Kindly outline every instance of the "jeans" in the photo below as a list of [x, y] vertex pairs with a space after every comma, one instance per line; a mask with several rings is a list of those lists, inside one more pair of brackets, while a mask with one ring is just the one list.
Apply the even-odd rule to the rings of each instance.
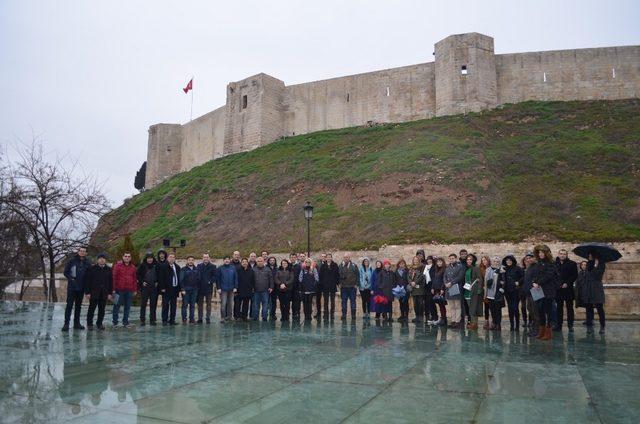
[[370, 314], [371, 310], [371, 290], [369, 289], [363, 289], [365, 290], [360, 290], [361, 299], [363, 314], [367, 315]]
[[224, 320], [229, 320], [232, 318], [234, 307], [234, 295], [233, 290], [228, 291], [222, 290], [220, 295], [221, 307], [220, 305], [221, 319]]
[[206, 319], [208, 323], [211, 317], [212, 297], [212, 293], [210, 292], [206, 293], [200, 290], [197, 297], [198, 315], [198, 320], [201, 321], [203, 320], [203, 315], [205, 304], [206, 306]]
[[141, 294], [140, 317], [141, 324], [145, 322], [145, 317], [147, 304], [149, 304], [149, 314], [151, 323], [156, 323], [156, 314], [158, 295], [157, 289], [148, 287], [146, 288], [143, 287]]
[[524, 322], [524, 323], [528, 323], [527, 305], [526, 296], [521, 293], [519, 293], [520, 306], [522, 318]]
[[87, 314], [87, 325], [92, 327], [93, 323], [93, 319], [96, 307], [98, 308], [98, 314], [97, 318], [96, 323], [98, 327], [102, 327], [105, 314], [106, 304], [106, 295], [103, 297], [91, 297]]
[[449, 310], [448, 313], [451, 323], [459, 323], [462, 319], [462, 301], [460, 297], [446, 300], [448, 301]]
[[356, 287], [350, 288], [341, 288], [341, 296], [342, 316], [346, 318], [347, 308], [347, 299], [350, 303], [350, 309], [353, 316], [356, 312]]
[[605, 326], [605, 313], [602, 302], [597, 304], [585, 304], [586, 310], [586, 314], [587, 326], [592, 326], [594, 318], [594, 307], [596, 308], [598, 313], [600, 326], [604, 328]]
[[292, 312], [293, 318], [299, 318], [301, 305], [302, 297], [301, 293], [296, 289], [294, 288], [292, 292]]
[[316, 306], [316, 317], [319, 318], [320, 318], [322, 309], [322, 302], [323, 294], [320, 290], [317, 294], [316, 292], [315, 300]]
[[194, 289], [189, 289], [185, 291], [182, 297], [182, 305], [181, 310], [182, 320], [186, 322], [187, 316], [187, 305], [189, 309], [189, 321], [195, 321], [195, 305], [197, 297], [198, 289], [196, 288]]
[[567, 316], [567, 323], [569, 328], [573, 327], [574, 321], [574, 311], [573, 302], [572, 298], [567, 300], [557, 300], [557, 320], [556, 322], [558, 327], [562, 327], [563, 322], [564, 318], [564, 308], [566, 304]]
[[177, 287], [172, 287], [163, 292], [159, 292], [162, 297], [162, 320], [163, 324], [170, 323], [175, 323], [176, 312], [177, 306], [177, 300], [178, 294]]
[[427, 319], [430, 315], [431, 320], [434, 321], [438, 320], [438, 314], [436, 306], [436, 304], [433, 300], [433, 295], [430, 290], [429, 290], [426, 295], [425, 301], [426, 307], [425, 312], [425, 316]]
[[124, 326], [129, 324], [129, 314], [131, 306], [134, 293], [129, 291], [122, 291], [116, 290], [116, 294], [118, 295], [118, 302], [113, 305], [112, 317], [112, 321], [113, 325], [117, 325], [119, 318], [119, 310], [121, 305], [125, 306], [124, 307], [123, 320], [122, 322]]
[[268, 312], [267, 307], [269, 299], [269, 294], [268, 290], [263, 292], [255, 292], [253, 296], [252, 311], [251, 315], [254, 320], [258, 320], [260, 311], [261, 311], [263, 320], [267, 319]]
[[65, 314], [65, 325], [69, 326], [71, 315], [72, 310], [74, 314], [74, 325], [79, 326], [80, 322], [81, 307], [84, 296], [84, 292], [80, 291], [68, 290], [67, 293], [66, 305]]
[[401, 318], [408, 319], [409, 309], [409, 296], [407, 295], [406, 294], [404, 298], [398, 298], [400, 309]]
[[281, 318], [282, 321], [288, 321], [290, 313], [291, 291], [280, 291], [278, 294], [279, 302], [280, 306]]

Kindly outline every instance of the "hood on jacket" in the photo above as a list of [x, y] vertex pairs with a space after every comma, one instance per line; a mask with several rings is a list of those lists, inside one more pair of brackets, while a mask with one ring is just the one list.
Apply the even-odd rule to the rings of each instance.
[[539, 252], [544, 252], [546, 261], [551, 262], [553, 262], [553, 259], [550, 248], [547, 245], [543, 244], [539, 244], [534, 247], [534, 251], [533, 252], [535, 261], [539, 261]]
[[506, 256], [501, 260], [502, 265], [506, 267], [507, 265], [506, 263], [507, 259], [511, 259], [513, 266], [517, 265], [517, 262], [515, 256], [512, 254], [510, 254]]
[[371, 262], [369, 258], [365, 256], [362, 261], [361, 264], [362, 268], [364, 268], [364, 262], [365, 260], [369, 262], [369, 268], [372, 268], [372, 266]]
[[160, 262], [161, 262], [160, 258], [160, 254], [163, 253], [165, 258], [164, 261], [166, 261], [168, 256], [166, 250], [162, 249], [159, 249], [157, 253], [157, 261]]

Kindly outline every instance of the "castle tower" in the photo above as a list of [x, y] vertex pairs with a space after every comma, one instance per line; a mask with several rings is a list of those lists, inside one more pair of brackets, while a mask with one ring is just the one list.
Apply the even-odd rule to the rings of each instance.
[[181, 155], [183, 136], [183, 127], [179, 124], [156, 124], [149, 127], [149, 131], [145, 185], [147, 189], [154, 187], [165, 179], [180, 172], [181, 162]]
[[250, 150], [271, 143], [284, 135], [284, 117], [283, 102], [285, 87], [284, 82], [268, 75], [261, 73], [237, 82], [228, 83], [227, 90], [225, 133], [223, 155]]
[[497, 107], [496, 71], [493, 38], [479, 33], [468, 33], [449, 36], [435, 44], [435, 80], [436, 102], [436, 116], [440, 116], [475, 111]]

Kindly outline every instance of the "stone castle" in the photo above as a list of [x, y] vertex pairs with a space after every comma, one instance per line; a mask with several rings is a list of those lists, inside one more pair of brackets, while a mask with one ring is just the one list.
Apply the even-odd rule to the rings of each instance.
[[630, 46], [520, 53], [495, 55], [493, 38], [479, 33], [451, 35], [435, 44], [434, 62], [420, 64], [288, 86], [282, 81], [263, 73], [227, 85], [226, 104], [185, 124], [154, 124], [149, 129], [146, 177], [146, 188], [151, 188], [168, 177], [216, 158], [266, 145], [282, 137], [374, 123], [404, 122], [438, 116], [481, 111], [503, 104], [534, 100], [575, 100], [635, 98], [640, 96], [640, 46]]

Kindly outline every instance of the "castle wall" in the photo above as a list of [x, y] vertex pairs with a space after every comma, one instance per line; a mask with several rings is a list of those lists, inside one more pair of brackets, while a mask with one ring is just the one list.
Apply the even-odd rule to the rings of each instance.
[[155, 186], [166, 178], [181, 171], [181, 158], [183, 135], [183, 126], [179, 124], [157, 124], [151, 126], [149, 129], [147, 165], [145, 185], [147, 188]]
[[421, 64], [289, 86], [286, 87], [284, 100], [285, 128], [286, 135], [302, 134], [327, 129], [332, 129], [363, 125], [369, 121], [382, 122], [401, 122], [422, 119], [435, 116], [434, 63]]
[[167, 177], [222, 156], [254, 149], [286, 136], [304, 134], [317, 131], [365, 125], [369, 122], [404, 122], [438, 116], [490, 109], [500, 104], [536, 100], [577, 100], [633, 98], [640, 96], [640, 46], [613, 47], [495, 55], [493, 38], [476, 32], [449, 36], [435, 44], [435, 62], [414, 65], [288, 86], [283, 81], [263, 73], [228, 84], [226, 105], [183, 125], [173, 124], [156, 124], [149, 128], [146, 187], [151, 188]]
[[528, 100], [557, 100], [561, 101], [603, 99], [618, 99], [631, 98], [640, 96], [640, 46], [596, 48], [496, 55], [496, 69], [499, 104], [520, 102]]
[[211, 160], [223, 156], [226, 114], [226, 107], [224, 106], [193, 120], [183, 125], [183, 135], [181, 165], [180, 170], [185, 171]]

